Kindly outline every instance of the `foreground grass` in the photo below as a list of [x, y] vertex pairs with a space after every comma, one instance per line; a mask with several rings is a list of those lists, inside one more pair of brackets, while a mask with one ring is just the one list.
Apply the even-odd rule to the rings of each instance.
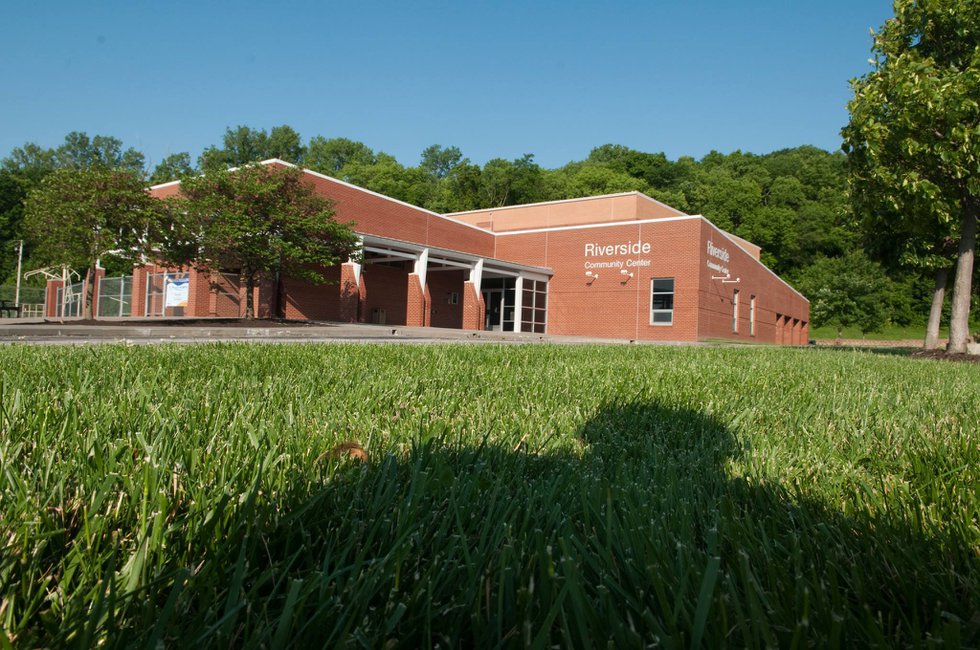
[[[509, 346], [266, 346], [233, 344], [180, 347], [0, 348], [0, 609], [1, 645], [34, 646], [360, 646], [687, 646], [918, 645], [932, 640], [952, 646], [980, 644], [980, 432], [980, 368], [836, 350]], [[371, 453], [367, 464], [323, 455], [337, 444], [355, 438]]]

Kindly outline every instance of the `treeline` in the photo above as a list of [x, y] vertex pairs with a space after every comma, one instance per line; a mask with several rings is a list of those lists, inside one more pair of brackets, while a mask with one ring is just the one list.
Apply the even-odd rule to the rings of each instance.
[[4, 248], [0, 276], [10, 278], [15, 264], [12, 243], [23, 237], [23, 203], [28, 193], [53, 169], [101, 167], [129, 169], [151, 184], [270, 158], [278, 158], [440, 213], [637, 190], [688, 213], [704, 215], [720, 227], [762, 246], [764, 263], [805, 292], [832, 290], [835, 283], [866, 288], [865, 301], [876, 305], [874, 317], [865, 319], [868, 330], [877, 322], [905, 325], [925, 320], [931, 285], [925, 274], [887, 259], [873, 232], [866, 232], [852, 210], [848, 194], [845, 154], [807, 146], [764, 154], [712, 152], [700, 159], [685, 156], [672, 161], [662, 153], [647, 153], [611, 143], [594, 148], [585, 159], [553, 169], [542, 168], [530, 153], [512, 160], [495, 158], [479, 166], [454, 146], [433, 145], [423, 150], [417, 165], [404, 165], [390, 155], [353, 140], [315, 136], [305, 141], [295, 129], [283, 124], [268, 131], [242, 126], [227, 129], [219, 144], [207, 147], [195, 161], [188, 153], [171, 154], [150, 168], [143, 154], [112, 137], [70, 133], [61, 146], [49, 150], [32, 143], [14, 149], [0, 164], [0, 244]]

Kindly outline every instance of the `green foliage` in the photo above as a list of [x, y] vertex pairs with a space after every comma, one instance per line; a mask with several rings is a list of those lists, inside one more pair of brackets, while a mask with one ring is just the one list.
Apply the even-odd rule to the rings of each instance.
[[142, 178], [130, 170], [95, 168], [86, 169], [59, 169], [47, 175], [37, 188], [31, 190], [25, 202], [24, 228], [33, 245], [33, 259], [45, 265], [65, 265], [78, 269], [92, 269], [98, 259], [109, 254], [134, 263], [150, 252], [148, 235], [156, 230], [161, 214], [160, 203], [145, 192]]
[[364, 144], [344, 138], [337, 138], [327, 139], [321, 136], [316, 136], [310, 139], [304, 158], [304, 165], [310, 169], [331, 176], [338, 176], [347, 164], [370, 165], [377, 163], [377, 158], [372, 150]]
[[463, 162], [462, 154], [459, 148], [453, 146], [444, 148], [440, 145], [432, 145], [421, 152], [421, 157], [420, 168], [436, 179], [444, 179], [451, 173], [454, 168]]
[[[556, 346], [269, 346], [239, 345], [0, 347], [0, 504], [0, 629], [13, 647], [927, 647], [975, 647], [980, 641], [979, 493], [980, 439], [976, 426], [980, 368], [834, 350]], [[330, 457], [330, 449], [354, 438], [371, 454], [365, 464]]]
[[611, 167], [586, 163], [570, 163], [564, 167], [548, 173], [546, 177], [548, 200], [584, 197], [633, 191], [648, 192], [650, 187], [645, 180], [632, 176], [625, 172], [618, 171]]
[[841, 328], [856, 326], [864, 333], [878, 330], [886, 323], [893, 311], [892, 302], [898, 294], [882, 268], [859, 251], [855, 251], [845, 256], [837, 258], [820, 258], [801, 273], [796, 285], [811, 301], [811, 320], [815, 327], [831, 325]]
[[335, 222], [329, 201], [316, 194], [298, 169], [276, 165], [248, 165], [233, 172], [216, 170], [202, 176], [185, 178], [181, 186], [182, 198], [165, 201], [173, 216], [174, 227], [162, 247], [161, 253], [166, 261], [178, 264], [192, 264], [209, 271], [237, 271], [247, 283], [247, 317], [254, 316], [251, 291], [260, 275], [280, 273], [318, 283], [327, 281], [322, 269], [344, 261], [353, 254], [358, 241], [349, 226]]
[[200, 168], [205, 171], [221, 170], [273, 158], [277, 158], [294, 164], [302, 161], [305, 150], [301, 143], [300, 135], [288, 125], [273, 127], [270, 132], [240, 125], [234, 129], [228, 127], [223, 137], [223, 147], [210, 146], [203, 151], [198, 162]]
[[[0, 162], [0, 281], [14, 273], [17, 257], [12, 253], [16, 241], [27, 236], [23, 223], [24, 213], [24, 202], [31, 191], [39, 187], [46, 176], [58, 169], [80, 170], [85, 169], [123, 169], [141, 178], [144, 174], [142, 154], [131, 148], [123, 150], [121, 141], [113, 137], [98, 135], [90, 139], [85, 133], [73, 132], [66, 136], [64, 143], [54, 149], [46, 149], [34, 143], [28, 143], [12, 150], [10, 154]], [[30, 269], [46, 262], [33, 254], [31, 242], [26, 242], [25, 247], [25, 268]]]
[[81, 170], [90, 168], [123, 169], [137, 175], [143, 176], [145, 162], [144, 155], [132, 148], [123, 150], [121, 141], [115, 137], [98, 135], [90, 139], [84, 132], [71, 132], [65, 137], [65, 142], [54, 151], [54, 160], [56, 168]]
[[851, 198], [867, 225], [908, 267], [937, 268], [951, 265], [949, 240], [960, 240], [952, 326], [951, 345], [961, 352], [965, 344], [970, 306], [977, 219], [980, 205], [980, 91], [980, 5], [974, 0], [895, 0], [895, 15], [874, 36], [874, 70], [852, 82], [855, 97], [849, 102], [850, 120], [842, 132], [851, 176]]
[[186, 152], [181, 152], [166, 156], [155, 168], [149, 179], [151, 184], [158, 184], [178, 180], [195, 173], [191, 160], [190, 154]]

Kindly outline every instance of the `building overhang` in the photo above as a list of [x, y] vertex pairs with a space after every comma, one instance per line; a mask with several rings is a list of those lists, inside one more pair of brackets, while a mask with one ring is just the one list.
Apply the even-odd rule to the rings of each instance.
[[362, 241], [362, 251], [380, 256], [374, 260], [419, 260], [427, 250], [427, 262], [430, 271], [443, 267], [448, 269], [474, 270], [481, 261], [484, 274], [547, 280], [554, 275], [552, 268], [527, 265], [491, 258], [483, 257], [469, 253], [419, 244], [375, 235], [358, 233]]

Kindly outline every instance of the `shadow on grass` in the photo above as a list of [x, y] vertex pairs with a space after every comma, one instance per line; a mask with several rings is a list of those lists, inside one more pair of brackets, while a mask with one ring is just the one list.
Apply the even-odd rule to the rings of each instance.
[[[914, 645], [931, 637], [956, 645], [977, 644], [980, 572], [976, 551], [961, 538], [921, 529], [916, 509], [869, 508], [846, 514], [806, 495], [806, 485], [791, 489], [756, 478], [731, 478], [727, 467], [745, 451], [733, 432], [707, 414], [648, 403], [621, 403], [601, 408], [581, 429], [578, 448], [550, 452], [514, 443], [471, 445], [436, 425], [427, 428], [405, 456], [383, 455], [363, 464], [348, 460], [329, 462], [313, 473], [256, 471], [251, 489], [219, 499], [207, 514], [189, 510], [175, 515], [158, 568], [145, 574], [142, 588], [113, 602], [111, 593], [72, 619], [22, 632], [24, 642], [53, 645], [77, 642], [92, 625], [110, 646], [179, 645], [269, 647], [521, 647], [668, 646]], [[875, 506], [874, 490], [866, 487], [868, 504]]]
[[833, 345], [822, 345], [812, 348], [823, 351], [828, 350], [847, 352], [853, 352], [857, 351], [886, 356], [890, 356], [909, 357], [922, 348], [918, 347], [886, 346], [843, 345], [839, 346]]

